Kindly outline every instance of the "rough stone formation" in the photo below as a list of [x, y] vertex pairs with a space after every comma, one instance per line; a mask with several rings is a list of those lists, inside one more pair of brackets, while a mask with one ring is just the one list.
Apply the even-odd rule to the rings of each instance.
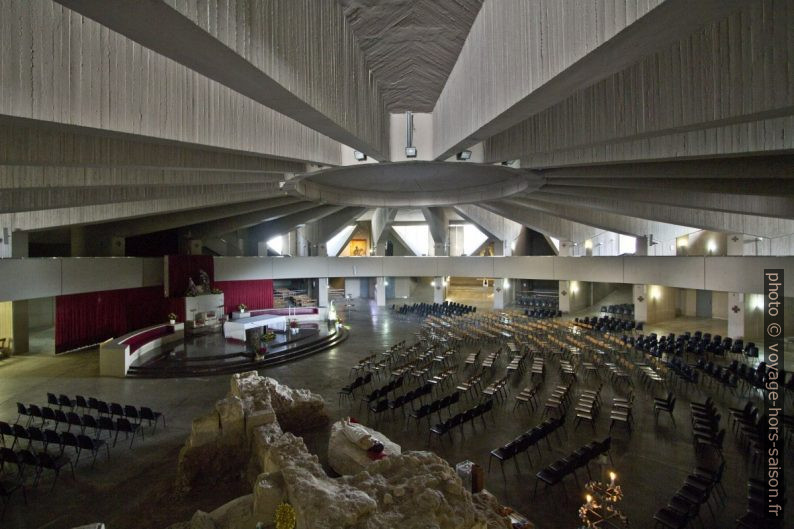
[[[284, 430], [280, 424], [283, 416], [294, 425], [305, 427], [321, 422], [324, 411], [317, 404], [318, 397], [304, 390], [293, 390], [251, 372], [233, 377], [230, 395], [221, 401], [212, 413], [195, 421], [193, 431], [180, 457], [180, 474], [193, 476], [194, 454], [207, 454], [201, 450], [211, 446], [213, 457], [221, 457], [224, 450], [232, 452], [234, 460], [244, 453], [251, 459], [234, 468], [243, 473], [248, 465], [260, 472], [254, 482], [253, 493], [234, 500], [209, 513], [197, 511], [190, 521], [173, 525], [170, 529], [248, 529], [262, 521], [265, 527], [273, 527], [275, 510], [281, 502], [289, 502], [297, 513], [297, 529], [390, 529], [394, 528], [451, 529], [492, 529], [511, 526], [494, 508], [496, 502], [473, 498], [450, 465], [441, 458], [429, 452], [409, 452], [374, 461], [364, 471], [333, 479], [326, 474], [317, 457], [309, 452], [302, 438]], [[245, 447], [230, 442], [229, 435], [238, 435], [245, 440]], [[294, 417], [298, 410], [314, 412], [314, 417]], [[216, 425], [218, 433], [212, 437], [210, 424]]]
[[[189, 438], [180, 453], [177, 480], [177, 490], [184, 492], [201, 480], [212, 480], [229, 475], [229, 469], [239, 469], [240, 473], [248, 471], [248, 461], [260, 461], [252, 456], [252, 447], [260, 439], [258, 428], [275, 424], [280, 435], [282, 426], [287, 431], [298, 433], [326, 423], [328, 419], [322, 398], [306, 389], [295, 390], [280, 384], [276, 380], [258, 375], [255, 371], [232, 375], [229, 394], [215, 404], [215, 408], [207, 414], [194, 420]], [[262, 467], [254, 467], [254, 475], [260, 471]]]
[[[332, 424], [328, 447], [328, 461], [331, 468], [340, 475], [349, 475], [358, 473], [376, 462], [368, 456], [367, 452], [353, 442], [345, 435], [343, 421], [338, 421]], [[383, 453], [388, 457], [393, 457], [401, 454], [401, 447], [381, 433], [363, 425], [358, 425], [368, 432], [370, 436], [376, 439], [384, 445]]]

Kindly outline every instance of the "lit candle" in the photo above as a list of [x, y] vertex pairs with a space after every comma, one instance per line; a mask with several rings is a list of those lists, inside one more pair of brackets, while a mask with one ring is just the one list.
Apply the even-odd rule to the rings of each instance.
[[610, 487], [614, 487], [616, 479], [616, 473], [612, 472], [609, 473], [610, 481]]

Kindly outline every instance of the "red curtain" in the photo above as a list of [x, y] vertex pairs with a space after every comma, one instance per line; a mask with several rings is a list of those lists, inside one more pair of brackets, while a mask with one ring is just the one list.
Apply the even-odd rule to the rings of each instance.
[[273, 280], [241, 280], [239, 281], [222, 281], [216, 282], [213, 286], [223, 291], [224, 295], [225, 312], [229, 313], [237, 310], [237, 306], [241, 303], [245, 304], [249, 309], [264, 309], [273, 307], [274, 293]]
[[203, 270], [207, 273], [212, 285], [214, 278], [214, 261], [212, 256], [196, 255], [168, 255], [168, 282], [169, 288], [168, 297], [183, 297], [187, 290], [190, 277], [192, 278], [195, 284], [199, 285], [199, 271]]
[[163, 298], [161, 286], [114, 290], [70, 295], [56, 296], [55, 345], [56, 352], [61, 352], [101, 342], [110, 338], [122, 335], [133, 330], [165, 321], [167, 313], [167, 300]]

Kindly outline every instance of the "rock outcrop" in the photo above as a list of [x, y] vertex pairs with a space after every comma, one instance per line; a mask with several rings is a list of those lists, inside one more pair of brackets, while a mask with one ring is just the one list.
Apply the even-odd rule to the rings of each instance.
[[[225, 450], [233, 454], [227, 461], [246, 453], [250, 460], [225, 470], [240, 472], [253, 466], [259, 473], [254, 481], [252, 494], [239, 498], [209, 513], [198, 511], [190, 522], [174, 525], [173, 529], [238, 529], [254, 527], [260, 521], [268, 528], [273, 527], [275, 510], [285, 500], [295, 508], [298, 529], [413, 529], [493, 529], [508, 526], [486, 498], [475, 501], [453, 469], [446, 461], [430, 452], [410, 452], [392, 455], [367, 465], [366, 470], [336, 478], [327, 475], [316, 456], [310, 453], [301, 438], [283, 428], [282, 418], [294, 428], [305, 428], [322, 423], [325, 417], [322, 399], [305, 390], [293, 390], [254, 373], [233, 376], [230, 396], [220, 401], [211, 415], [196, 420], [190, 437], [180, 456], [180, 483], [190, 483], [200, 465], [197, 455], [212, 452], [218, 457]], [[230, 436], [237, 436], [243, 440], [234, 444]]]
[[[216, 481], [229, 475], [230, 469], [236, 469], [240, 475], [250, 471], [248, 461], [260, 462], [260, 458], [252, 458], [254, 445], [261, 444], [258, 428], [276, 426], [279, 437], [285, 431], [299, 433], [327, 423], [328, 418], [322, 397], [304, 389], [295, 390], [281, 384], [274, 379], [260, 376], [256, 371], [232, 375], [229, 394], [215, 404], [215, 409], [193, 421], [190, 435], [179, 456], [176, 488], [180, 492], [186, 492], [199, 482]], [[263, 467], [253, 467], [253, 476], [262, 471]]]

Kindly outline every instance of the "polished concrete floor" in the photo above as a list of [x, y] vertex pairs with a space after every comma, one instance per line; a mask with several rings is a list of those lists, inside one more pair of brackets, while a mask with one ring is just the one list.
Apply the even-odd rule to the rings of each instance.
[[[52, 493], [48, 492], [49, 476], [36, 491], [29, 491], [29, 506], [23, 507], [16, 496], [0, 526], [7, 528], [70, 527], [95, 521], [108, 521], [110, 528], [159, 528], [188, 517], [194, 508], [209, 510], [246, 491], [234, 475], [226, 485], [207, 485], [209, 489], [190, 498], [170, 499], [169, 485], [173, 479], [178, 450], [188, 433], [192, 419], [208, 410], [228, 389], [228, 376], [159, 380], [100, 378], [95, 350], [56, 357], [37, 355], [15, 357], [0, 364], [0, 420], [16, 421], [16, 401], [45, 404], [47, 392], [94, 396], [110, 401], [150, 406], [165, 413], [169, 424], [130, 449], [120, 441], [111, 451], [110, 461], [99, 458], [94, 470], [81, 459], [74, 481], [65, 473]], [[675, 425], [664, 415], [656, 424], [652, 412], [652, 396], [636, 381], [635, 430], [631, 435], [618, 425], [613, 431], [613, 465], [607, 461], [590, 465], [595, 477], [613, 469], [619, 474], [625, 497], [621, 505], [633, 528], [653, 527], [652, 515], [676, 492], [695, 462], [689, 418], [689, 399], [704, 400], [711, 390], [694, 390], [680, 396], [675, 412]], [[419, 322], [409, 317], [400, 317], [361, 299], [346, 315], [352, 335], [345, 343], [325, 353], [262, 371], [293, 387], [306, 387], [324, 396], [333, 420], [350, 414], [367, 421], [367, 414], [357, 401], [339, 403], [337, 391], [350, 380], [350, 366], [371, 351], [380, 351], [400, 340], [414, 341]], [[498, 462], [486, 477], [486, 487], [504, 503], [526, 514], [541, 529], [578, 527], [577, 510], [583, 500], [583, 472], [579, 471], [579, 487], [569, 476], [564, 483], [567, 496], [559, 485], [534, 497], [535, 474], [546, 465], [589, 442], [609, 435], [608, 404], [615, 393], [607, 380], [603, 388], [604, 409], [593, 430], [587, 423], [575, 428], [570, 417], [559, 441], [554, 436], [550, 448], [543, 444], [540, 458], [534, 451], [532, 465], [522, 455], [519, 470], [509, 461], [502, 476]], [[525, 407], [513, 412], [513, 396], [529, 382], [529, 375], [510, 380], [508, 401], [497, 406], [491, 418], [456, 433], [453, 440], [428, 439], [427, 422], [418, 427], [411, 421], [407, 430], [402, 419], [385, 414], [369, 423], [407, 450], [435, 450], [452, 464], [469, 459], [487, 468], [490, 451], [542, 421], [540, 409], [531, 414]], [[729, 430], [725, 449], [727, 502], [714, 506], [714, 517], [704, 508], [702, 516], [706, 528], [730, 528], [746, 506], [744, 485], [748, 476], [759, 471], [750, 467]], [[307, 444], [326, 464], [328, 428], [306, 435]], [[558, 381], [556, 361], [548, 360], [548, 373], [541, 392], [541, 403]], [[725, 418], [725, 407], [742, 405], [745, 401], [728, 394], [715, 396]], [[573, 391], [597, 387], [598, 380], [576, 383]], [[502, 363], [496, 370], [497, 376], [505, 371]], [[206, 347], [213, 348], [212, 340], [206, 340]], [[458, 409], [468, 407], [464, 399]]]

